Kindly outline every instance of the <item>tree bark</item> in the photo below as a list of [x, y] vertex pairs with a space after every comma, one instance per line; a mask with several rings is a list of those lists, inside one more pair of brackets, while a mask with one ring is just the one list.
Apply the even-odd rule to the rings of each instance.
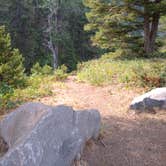
[[155, 50], [155, 43], [157, 35], [159, 22], [160, 16], [160, 14], [159, 13], [155, 13], [153, 14], [152, 23], [151, 29], [150, 40], [150, 51], [152, 54]]
[[[150, 54], [148, 53], [153, 53], [155, 50], [155, 44], [157, 36], [159, 21], [160, 17], [160, 13], [158, 12], [154, 12], [151, 16], [149, 13], [147, 9], [146, 10], [146, 5], [148, 5], [148, 1], [145, 1], [145, 5], [144, 20], [144, 49], [145, 53]], [[156, 4], [161, 2], [161, 0], [157, 0], [153, 3], [157, 3]]]
[[53, 67], [54, 69], [58, 68], [58, 57], [59, 52], [58, 43], [55, 43], [53, 37], [54, 39], [53, 35], [54, 33], [57, 34], [59, 33], [59, 9], [60, 1], [58, 1], [58, 4], [57, 2], [56, 7], [54, 6], [50, 6], [50, 14], [48, 16], [48, 30], [47, 28], [48, 34], [48, 47], [50, 50], [52, 54], [53, 60]]
[[144, 51], [147, 53], [151, 52], [150, 51], [150, 18], [147, 13], [146, 15], [145, 13], [144, 20]]

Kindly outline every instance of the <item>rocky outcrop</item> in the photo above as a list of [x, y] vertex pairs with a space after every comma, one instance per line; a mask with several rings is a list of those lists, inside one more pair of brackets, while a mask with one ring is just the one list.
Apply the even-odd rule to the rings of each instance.
[[27, 103], [22, 106], [15, 111], [11, 113], [5, 118], [0, 122], [0, 133], [9, 147], [8, 151], [4, 156], [0, 158], [0, 166], [70, 166], [74, 159], [79, 158], [86, 142], [88, 140], [92, 138], [97, 138], [99, 133], [100, 123], [100, 116], [99, 112], [95, 110], [83, 111], [75, 111], [70, 107], [64, 106], [60, 106], [54, 107], [48, 106], [38, 103]]
[[158, 110], [166, 110], [166, 87], [162, 88], [153, 89], [152, 91], [151, 91], [145, 94], [135, 98], [132, 102], [130, 106], [130, 109], [134, 110], [138, 112], [144, 112], [146, 111], [154, 113]]

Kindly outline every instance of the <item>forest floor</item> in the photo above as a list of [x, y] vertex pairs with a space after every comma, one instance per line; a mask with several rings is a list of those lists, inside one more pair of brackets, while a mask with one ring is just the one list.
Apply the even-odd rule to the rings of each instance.
[[98, 87], [94, 86], [84, 83], [78, 83], [74, 76], [70, 76], [63, 84], [63, 86], [55, 86], [53, 90], [54, 97], [45, 97], [39, 100], [40, 101], [47, 104], [57, 105], [62, 104], [66, 105], [71, 106], [75, 109], [95, 109], [99, 110], [102, 118], [102, 122], [101, 131], [100, 141], [90, 141], [86, 147], [83, 154], [82, 159], [82, 165], [85, 166], [166, 166], [166, 113], [160, 112], [154, 115], [150, 114], [145, 114], [133, 115], [128, 112], [128, 108], [133, 98], [143, 93], [145, 89], [134, 88], [130, 87], [128, 88], [121, 84], [112, 84], [108, 86]]

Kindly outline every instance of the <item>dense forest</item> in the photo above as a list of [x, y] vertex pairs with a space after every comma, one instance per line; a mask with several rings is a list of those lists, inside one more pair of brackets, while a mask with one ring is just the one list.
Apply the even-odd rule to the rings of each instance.
[[11, 34], [12, 42], [12, 47], [18, 48], [25, 59], [24, 64], [27, 71], [38, 61], [41, 65], [49, 64], [55, 68], [62, 64], [66, 64], [69, 68], [71, 70], [76, 68], [76, 64], [78, 61], [87, 60], [96, 55], [96, 49], [92, 48], [90, 44], [89, 37], [90, 33], [88, 33], [83, 30], [84, 24], [86, 24], [87, 20], [85, 16], [86, 9], [82, 4], [81, 0], [18, 0], [0, 0], [0, 24], [6, 26], [6, 30]]
[[[110, 81], [114, 75], [119, 73], [118, 77], [122, 80], [128, 82], [138, 82], [135, 80], [143, 80], [143, 85], [154, 86], [164, 86], [166, 79], [166, 70], [165, 66], [166, 48], [166, 0], [141, 0], [139, 1], [129, 0], [42, 0], [0, 0], [0, 76], [1, 86], [0, 93], [2, 99], [7, 92], [15, 93], [10, 89], [22, 87], [26, 87], [32, 84], [30, 77], [41, 73], [47, 75], [53, 72], [60, 79], [66, 77], [66, 72], [68, 73], [77, 70], [79, 79], [84, 81], [88, 81], [92, 83], [99, 84]], [[122, 61], [119, 67], [117, 62], [113, 63], [115, 59], [124, 59], [128, 60], [137, 58], [136, 62], [133, 61], [130, 68], [127, 62]], [[147, 59], [158, 58], [158, 62], [154, 64], [152, 61], [145, 65]], [[86, 63], [82, 63], [93, 59], [99, 59], [97, 62], [93, 61]], [[126, 70], [127, 76], [122, 72]]]

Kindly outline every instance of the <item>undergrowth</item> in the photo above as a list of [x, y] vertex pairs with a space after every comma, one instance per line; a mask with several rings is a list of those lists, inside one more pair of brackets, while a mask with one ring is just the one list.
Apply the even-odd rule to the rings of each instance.
[[127, 85], [134, 86], [149, 87], [149, 88], [153, 87], [157, 87], [166, 86], [166, 59], [155, 58], [149, 59], [142, 58], [128, 59], [120, 59], [110, 58], [110, 56], [106, 55], [97, 60], [94, 60], [84, 63], [78, 65], [78, 69], [77, 76], [78, 80], [81, 81], [88, 82], [94, 85], [103, 85], [113, 83], [111, 82], [118, 83], [126, 83]]
[[25, 86], [20, 88], [16, 88], [9, 86], [6, 84], [2, 84], [0, 87], [0, 114], [4, 114], [4, 111], [8, 110], [6, 109], [11, 109], [24, 102], [31, 101], [35, 99], [43, 97], [50, 96], [53, 94], [52, 89], [53, 91], [53, 87], [57, 82], [62, 81], [66, 79], [68, 75], [66, 72], [67, 72], [67, 68], [64, 66], [59, 67], [57, 70], [53, 71], [53, 69], [52, 68], [48, 66], [40, 67], [39, 64], [37, 64], [32, 68], [31, 72], [33, 73], [31, 75], [26, 77], [26, 84]]

